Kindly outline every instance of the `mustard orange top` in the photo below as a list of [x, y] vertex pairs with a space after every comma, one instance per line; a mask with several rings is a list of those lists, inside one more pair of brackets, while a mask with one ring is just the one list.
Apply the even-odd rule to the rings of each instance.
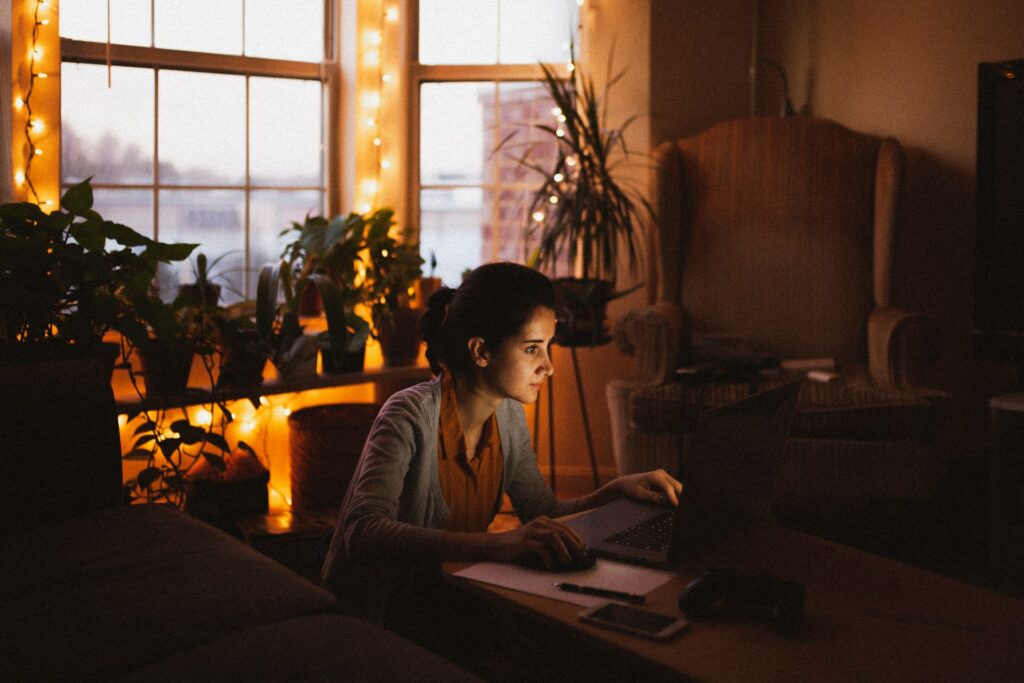
[[484, 425], [478, 444], [476, 457], [471, 460], [467, 457], [464, 435], [458, 416], [454, 382], [449, 373], [444, 371], [441, 384], [440, 421], [438, 433], [438, 468], [441, 490], [450, 513], [444, 527], [447, 531], [484, 532], [493, 519], [498, 500], [501, 495], [501, 482], [503, 471], [503, 458], [496, 416], [492, 414]]

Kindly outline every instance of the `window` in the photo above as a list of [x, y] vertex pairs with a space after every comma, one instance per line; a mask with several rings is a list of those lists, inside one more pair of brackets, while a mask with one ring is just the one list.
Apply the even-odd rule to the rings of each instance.
[[[412, 201], [415, 222], [419, 225], [421, 253], [428, 262], [436, 255], [436, 272], [448, 285], [457, 286], [464, 270], [492, 260], [523, 261], [531, 247], [523, 237], [531, 195], [539, 184], [538, 176], [514, 161], [529, 149], [532, 160], [542, 163], [556, 154], [551, 140], [532, 128], [536, 122], [557, 126], [557, 113], [540, 82], [539, 62], [567, 64], [577, 27], [577, 0], [419, 0], [411, 82], [415, 115], [413, 148]], [[501, 141], [509, 140], [495, 153]]]
[[[329, 63], [332, 23], [325, 0], [220, 0], [111, 0], [109, 18], [111, 70], [107, 70], [107, 2], [103, 0], [62, 0], [60, 5], [62, 166], [61, 183], [64, 188], [91, 176], [99, 213], [163, 240], [195, 242], [211, 260], [225, 254], [218, 267], [228, 284], [225, 302], [255, 295], [256, 274], [262, 265], [276, 261], [282, 251], [278, 233], [309, 213], [323, 213], [326, 201], [327, 81], [336, 77]], [[189, 264], [161, 268], [159, 283], [162, 297], [172, 299], [179, 283], [193, 279]]]

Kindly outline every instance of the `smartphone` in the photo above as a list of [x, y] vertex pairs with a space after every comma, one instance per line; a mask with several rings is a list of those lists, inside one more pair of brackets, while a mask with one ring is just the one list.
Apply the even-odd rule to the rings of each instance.
[[681, 631], [688, 623], [685, 618], [665, 615], [613, 602], [609, 602], [583, 611], [578, 616], [581, 621], [656, 640], [666, 640]]

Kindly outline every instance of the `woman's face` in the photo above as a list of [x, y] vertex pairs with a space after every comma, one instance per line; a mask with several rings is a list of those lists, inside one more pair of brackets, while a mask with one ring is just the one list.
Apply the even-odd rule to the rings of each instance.
[[555, 314], [550, 308], [538, 307], [517, 335], [507, 339], [495, 350], [487, 354], [487, 365], [481, 368], [481, 379], [493, 392], [503, 398], [512, 398], [524, 404], [536, 401], [544, 380], [554, 372], [550, 356], [550, 345], [555, 332]]

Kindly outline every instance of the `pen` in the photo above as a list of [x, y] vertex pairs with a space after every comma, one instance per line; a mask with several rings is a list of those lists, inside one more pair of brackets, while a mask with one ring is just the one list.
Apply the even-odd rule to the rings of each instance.
[[635, 604], [643, 604], [645, 601], [645, 596], [641, 594], [636, 594], [564, 582], [560, 583], [557, 582], [553, 584], [563, 591], [577, 593], [613, 599]]

